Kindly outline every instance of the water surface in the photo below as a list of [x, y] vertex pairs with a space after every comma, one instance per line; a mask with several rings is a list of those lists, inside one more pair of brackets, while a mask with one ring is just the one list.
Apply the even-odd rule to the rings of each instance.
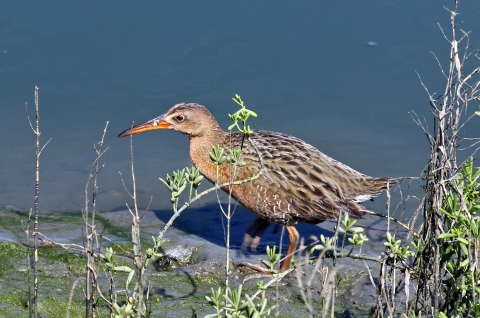
[[[419, 176], [428, 159], [428, 145], [425, 136], [409, 117], [409, 110], [429, 117], [428, 98], [417, 77], [417, 70], [432, 91], [443, 92], [443, 78], [430, 52], [435, 52], [444, 63], [448, 62], [449, 47], [436, 23], [448, 28], [450, 15], [442, 6], [452, 7], [453, 1], [351, 1], [252, 1], [230, 2], [221, 1], [79, 2], [12, 2], [0, 4], [0, 114], [2, 121], [0, 128], [0, 205], [13, 205], [23, 209], [32, 208], [34, 185], [34, 136], [26, 120], [24, 105], [27, 101], [32, 112], [34, 85], [40, 86], [41, 127], [43, 143], [52, 138], [41, 157], [41, 190], [40, 209], [49, 211], [80, 210], [85, 201], [84, 190], [90, 166], [95, 156], [93, 145], [100, 140], [105, 123], [109, 121], [105, 145], [109, 147], [102, 160], [106, 164], [99, 177], [101, 188], [98, 203], [101, 210], [123, 209], [128, 198], [120, 180], [119, 171], [128, 177], [130, 166], [129, 140], [116, 138], [117, 134], [132, 125], [160, 115], [178, 102], [197, 102], [208, 107], [225, 129], [229, 124], [228, 114], [237, 110], [230, 97], [238, 93], [260, 117], [250, 122], [254, 128], [278, 131], [299, 137], [334, 158], [364, 173], [375, 176]], [[135, 169], [140, 207], [145, 208], [153, 195], [151, 209], [169, 208], [169, 195], [158, 179], [175, 169], [190, 165], [187, 138], [173, 131], [158, 131], [134, 136]], [[480, 2], [461, 2], [459, 21], [465, 21], [461, 28], [472, 31], [470, 48], [479, 48], [480, 28], [478, 22]], [[385, 207], [381, 200], [372, 207], [378, 209]], [[215, 196], [209, 196], [203, 203], [215, 202]], [[418, 192], [417, 186], [412, 186], [408, 191]], [[472, 134], [479, 131], [474, 127], [469, 129]]]

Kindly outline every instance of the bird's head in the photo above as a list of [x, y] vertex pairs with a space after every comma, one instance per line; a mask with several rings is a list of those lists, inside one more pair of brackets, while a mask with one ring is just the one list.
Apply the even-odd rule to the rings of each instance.
[[172, 129], [181, 132], [190, 137], [203, 136], [209, 129], [217, 129], [218, 125], [216, 121], [209, 111], [204, 106], [193, 103], [182, 103], [174, 106], [166, 113], [153, 119], [128, 129], [119, 134], [118, 137], [123, 137], [151, 130], [162, 129]]

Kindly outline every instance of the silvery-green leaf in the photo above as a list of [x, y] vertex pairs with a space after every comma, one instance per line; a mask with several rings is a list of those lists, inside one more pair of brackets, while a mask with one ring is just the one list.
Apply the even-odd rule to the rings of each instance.
[[347, 232], [350, 233], [361, 233], [365, 230], [361, 227], [352, 227], [350, 228], [349, 228]]
[[113, 268], [115, 269], [114, 270], [118, 272], [122, 272], [129, 273], [133, 271], [130, 267], [126, 266], [117, 266]]
[[186, 183], [182, 183], [184, 184], [179, 188], [178, 192], [179, 194], [184, 191], [185, 187], [186, 187]]

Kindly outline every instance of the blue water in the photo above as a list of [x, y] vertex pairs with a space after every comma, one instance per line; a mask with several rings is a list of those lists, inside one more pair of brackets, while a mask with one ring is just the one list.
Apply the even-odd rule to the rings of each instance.
[[[102, 158], [105, 166], [98, 178], [101, 188], [98, 203], [101, 210], [123, 209], [128, 198], [120, 181], [119, 170], [127, 179], [130, 167], [129, 140], [116, 138], [117, 134], [130, 126], [158, 116], [178, 102], [197, 102], [208, 107], [225, 129], [229, 124], [228, 114], [237, 110], [230, 98], [239, 93], [259, 117], [250, 123], [254, 128], [278, 131], [301, 138], [330, 156], [364, 173], [374, 176], [419, 176], [428, 159], [428, 141], [407, 113], [412, 110], [429, 118], [428, 98], [417, 77], [417, 70], [432, 91], [443, 92], [444, 82], [437, 64], [430, 52], [434, 51], [444, 63], [448, 62], [449, 47], [438, 26], [438, 21], [448, 31], [450, 15], [442, 6], [452, 7], [453, 1], [317, 1], [144, 1], [76, 2], [64, 1], [32, 2], [4, 2], [0, 4], [0, 150], [0, 206], [13, 205], [23, 209], [32, 208], [34, 187], [34, 136], [26, 119], [24, 106], [27, 101], [32, 117], [34, 85], [40, 86], [41, 137], [43, 143], [52, 138], [41, 156], [40, 209], [49, 211], [80, 210], [85, 201], [84, 190], [90, 166], [95, 156], [93, 145], [99, 141], [106, 121], [110, 121], [105, 144], [109, 148]], [[158, 131], [134, 136], [135, 169], [140, 207], [145, 208], [153, 195], [151, 208], [162, 209], [169, 207], [169, 195], [158, 179], [175, 169], [190, 165], [187, 138], [173, 131]], [[461, 2], [458, 22], [463, 21], [462, 29], [472, 31], [470, 48], [480, 48], [480, 1]], [[403, 189], [418, 194], [418, 186]], [[217, 200], [211, 195], [204, 203]], [[479, 132], [475, 126], [469, 132]]]

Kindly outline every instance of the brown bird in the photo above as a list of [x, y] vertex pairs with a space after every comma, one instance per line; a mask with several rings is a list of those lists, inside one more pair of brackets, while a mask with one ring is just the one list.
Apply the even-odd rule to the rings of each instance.
[[[250, 182], [231, 187], [233, 198], [264, 221], [255, 221], [250, 230], [260, 235], [269, 222], [285, 226], [289, 234], [290, 242], [286, 257], [280, 269], [281, 272], [289, 269], [294, 252], [298, 244], [299, 234], [295, 227], [295, 223], [302, 222], [317, 224], [329, 219], [336, 219], [340, 213], [348, 213], [351, 218], [358, 219], [368, 212], [360, 203], [386, 190], [397, 181], [387, 178], [375, 178], [360, 173], [320, 152], [314, 147], [295, 137], [270, 131], [254, 130], [251, 136], [264, 161], [264, 171], [260, 178]], [[261, 168], [258, 156], [242, 132], [229, 133], [222, 130], [213, 116], [204, 106], [193, 103], [182, 103], [174, 106], [165, 114], [126, 130], [117, 136], [121, 137], [156, 129], [171, 129], [179, 131], [188, 136], [190, 140], [190, 157], [192, 162], [209, 181], [220, 184], [232, 181], [232, 165], [224, 164], [220, 166], [220, 172], [217, 180], [216, 167], [209, 155], [213, 146], [220, 145], [226, 149], [241, 148], [242, 152], [241, 159], [246, 165], [238, 169], [235, 180], [242, 180], [256, 175]], [[229, 192], [229, 187], [224, 187], [224, 191]]]

